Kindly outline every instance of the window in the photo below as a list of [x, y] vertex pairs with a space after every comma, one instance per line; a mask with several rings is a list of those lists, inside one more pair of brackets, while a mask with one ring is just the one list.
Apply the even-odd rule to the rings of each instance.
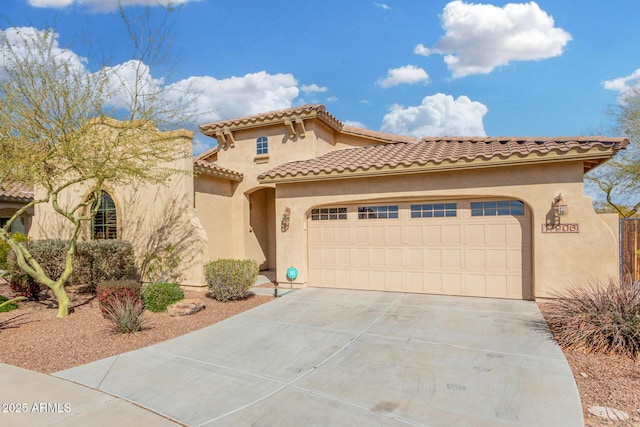
[[370, 206], [358, 207], [358, 219], [393, 219], [398, 218], [398, 205], [390, 205], [388, 206]]
[[323, 208], [313, 209], [311, 213], [311, 220], [315, 221], [332, 220], [347, 220], [347, 207], [337, 207], [335, 208]]
[[457, 217], [457, 203], [438, 203], [436, 204], [427, 204], [411, 205], [410, 209], [411, 213], [411, 218], [421, 218], [444, 217]]
[[268, 154], [268, 141], [267, 137], [262, 136], [257, 139], [256, 144], [256, 154], [259, 155], [264, 154]]
[[91, 227], [91, 235], [93, 240], [104, 239], [117, 239], [117, 226], [116, 209], [115, 204], [110, 195], [102, 191], [101, 196], [100, 205], [92, 220]]
[[471, 202], [471, 216], [502, 216], [506, 215], [519, 216], [524, 216], [524, 205], [522, 201], [497, 201], [475, 202]]

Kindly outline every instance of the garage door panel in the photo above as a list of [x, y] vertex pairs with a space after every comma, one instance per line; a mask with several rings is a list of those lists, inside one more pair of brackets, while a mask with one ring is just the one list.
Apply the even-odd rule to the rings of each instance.
[[367, 266], [370, 264], [369, 259], [369, 249], [365, 247], [366, 248], [351, 248], [350, 253], [350, 258], [352, 262], [352, 265], [357, 266]]
[[405, 227], [406, 232], [405, 233], [405, 238], [404, 242], [410, 246], [423, 246], [423, 232], [425, 231], [422, 225], [409, 225]]
[[486, 294], [486, 278], [484, 274], [470, 274], [467, 276], [466, 285], [464, 291], [465, 294], [482, 295]]
[[451, 225], [443, 225], [441, 229], [441, 243], [446, 245], [449, 244], [461, 244], [461, 226], [458, 224], [453, 224]]
[[444, 273], [442, 276], [442, 289], [444, 293], [449, 294], [458, 295], [462, 294], [462, 275], [458, 273]]
[[383, 226], [370, 226], [369, 229], [369, 233], [367, 243], [371, 245], [383, 246], [385, 243], [385, 230]]
[[[437, 217], [433, 215], [411, 216], [410, 203], [398, 203], [398, 218], [377, 218], [357, 219], [357, 207], [349, 207], [349, 217], [340, 221], [308, 221], [310, 285], [323, 286], [459, 295], [484, 296], [510, 298], [531, 298], [530, 233], [530, 214], [525, 209], [525, 215], [513, 216], [492, 211], [488, 213], [489, 201], [481, 208], [468, 209], [471, 201], [458, 200], [456, 217]], [[429, 211], [429, 202], [424, 202], [421, 213]]]
[[487, 296], [503, 296], [508, 295], [508, 280], [507, 276], [503, 275], [486, 275], [486, 292]]
[[442, 253], [441, 249], [429, 248], [423, 249], [424, 257], [424, 265], [427, 270], [440, 270], [443, 268]]
[[485, 228], [484, 224], [469, 224], [467, 228], [468, 243], [472, 245], [485, 245]]
[[441, 244], [441, 227], [437, 225], [424, 225], [423, 228], [423, 244], [428, 246], [439, 245]]
[[385, 228], [385, 244], [389, 246], [390, 245], [402, 245], [403, 241], [402, 236], [402, 227], [398, 225], [387, 225]]
[[485, 240], [487, 245], [497, 245], [495, 244], [507, 245], [508, 241], [507, 224], [487, 224], [485, 227]]
[[455, 269], [457, 270], [462, 268], [462, 249], [442, 249], [442, 264], [443, 268], [448, 270]]
[[508, 251], [499, 249], [488, 249], [485, 251], [486, 257], [486, 270], [506, 270], [508, 266]]
[[428, 293], [432, 293], [439, 294], [444, 293], [442, 273], [436, 272], [425, 272], [424, 275], [424, 291]]
[[467, 249], [465, 253], [467, 262], [467, 267], [471, 270], [477, 271], [478, 270], [484, 270], [486, 267], [486, 251], [482, 249]]
[[385, 264], [387, 267], [394, 268], [402, 269], [403, 265], [403, 252], [402, 248], [386, 248], [385, 251]]
[[414, 248], [410, 247], [405, 250], [406, 254], [406, 267], [411, 268], [418, 268], [422, 269], [425, 264], [423, 261], [423, 254], [424, 250], [421, 248]]
[[390, 291], [403, 291], [403, 277], [404, 275], [402, 270], [392, 270], [386, 271], [385, 284], [385, 290]]
[[425, 292], [424, 283], [424, 273], [421, 271], [406, 271], [405, 273], [404, 280], [406, 291], [411, 292], [415, 292], [420, 293]]

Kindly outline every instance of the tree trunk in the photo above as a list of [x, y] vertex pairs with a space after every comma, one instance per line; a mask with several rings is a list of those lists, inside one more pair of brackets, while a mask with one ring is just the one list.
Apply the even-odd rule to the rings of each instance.
[[58, 312], [57, 317], [62, 318], [67, 317], [69, 313], [69, 306], [70, 302], [67, 294], [64, 287], [63, 283], [57, 283], [51, 288], [58, 302], [59, 307], [58, 308]]

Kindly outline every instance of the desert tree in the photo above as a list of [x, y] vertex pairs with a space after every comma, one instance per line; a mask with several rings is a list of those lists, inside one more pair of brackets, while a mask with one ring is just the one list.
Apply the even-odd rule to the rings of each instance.
[[640, 142], [640, 85], [628, 86], [621, 95], [618, 103], [609, 110], [614, 123], [613, 130], [628, 137], [631, 143], [629, 147], [605, 164], [587, 175], [587, 180], [594, 184], [604, 197], [604, 202], [599, 203], [598, 207], [602, 210], [615, 212], [624, 217], [631, 217], [640, 214], [640, 147], [637, 146]]
[[[171, 87], [151, 77], [151, 67], [161, 61], [167, 33], [164, 20], [154, 30], [149, 7], [142, 14], [134, 18], [127, 16], [121, 6], [120, 13], [131, 41], [131, 58], [126, 62], [111, 67], [102, 61], [92, 69], [93, 58], [80, 57], [71, 50], [60, 46], [58, 36], [54, 30], [10, 27], [0, 31], [0, 189], [18, 183], [26, 184], [35, 189], [33, 200], [18, 210], [0, 231], [0, 238], [7, 243], [15, 254], [19, 267], [36, 281], [52, 290], [58, 302], [58, 317], [66, 317], [69, 312], [69, 299], [64, 287], [73, 272], [72, 261], [83, 226], [89, 222], [99, 208], [101, 193], [105, 185], [129, 185], [167, 182], [173, 174], [189, 172], [169, 167], [176, 158], [191, 155], [189, 150], [180, 150], [163, 130], [188, 122], [189, 93], [170, 93]], [[59, 277], [49, 277], [25, 245], [10, 238], [9, 230], [12, 222], [37, 204], [48, 204], [69, 226], [63, 272]], [[89, 196], [70, 205], [62, 202], [61, 195], [75, 188], [90, 188]]]

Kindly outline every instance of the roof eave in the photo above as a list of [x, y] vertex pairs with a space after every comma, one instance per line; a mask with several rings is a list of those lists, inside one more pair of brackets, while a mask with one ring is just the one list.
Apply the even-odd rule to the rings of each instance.
[[[592, 147], [588, 150], [580, 152], [563, 152], [553, 151], [545, 154], [537, 153], [532, 153], [525, 156], [515, 155], [505, 158], [494, 157], [489, 159], [485, 158], [466, 159], [462, 158], [456, 161], [445, 160], [439, 163], [428, 162], [422, 165], [398, 166], [394, 167], [386, 166], [379, 168], [372, 167], [365, 169], [359, 168], [352, 170], [335, 171], [304, 174], [259, 178], [260, 184], [281, 183], [290, 183], [329, 180], [395, 175], [468, 170], [475, 169], [524, 165], [565, 162], [580, 160], [584, 162], [586, 171], [610, 159], [616, 153], [607, 147]], [[587, 170], [586, 165], [590, 162], [593, 166]]]

